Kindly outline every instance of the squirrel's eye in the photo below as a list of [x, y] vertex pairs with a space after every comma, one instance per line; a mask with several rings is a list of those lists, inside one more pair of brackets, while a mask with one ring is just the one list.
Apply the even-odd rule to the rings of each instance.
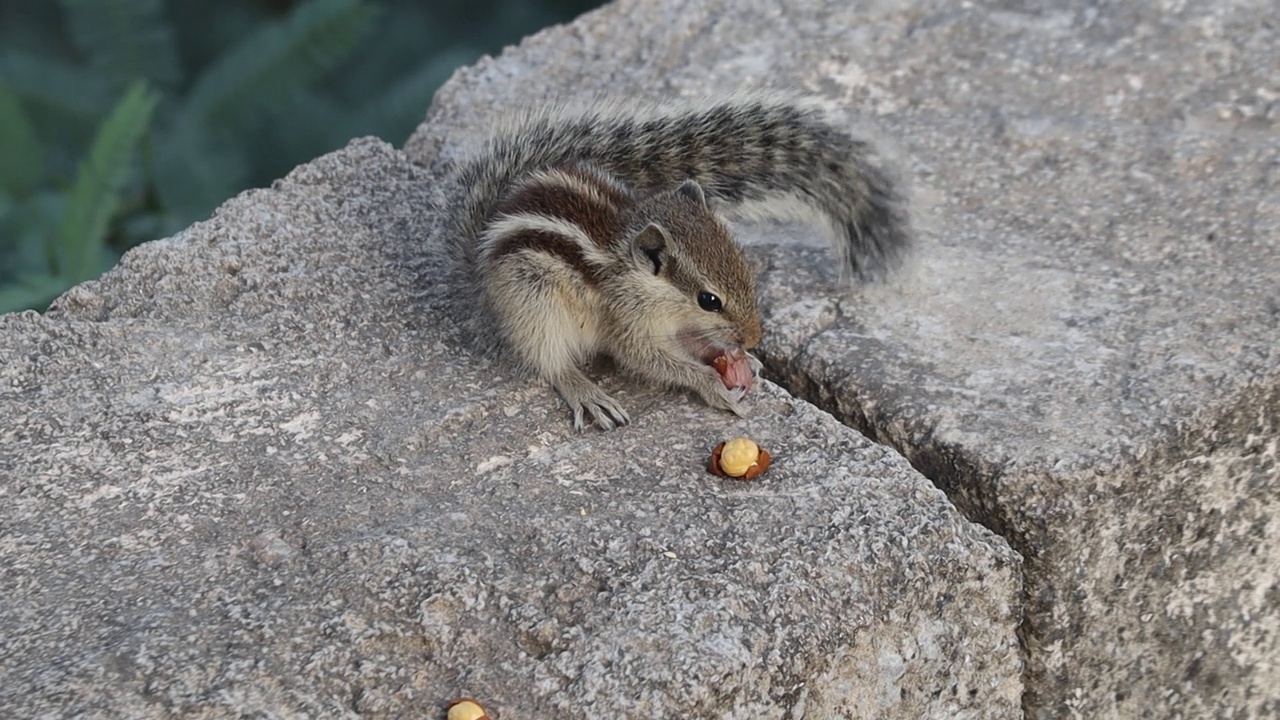
[[716, 295], [707, 291], [700, 291], [697, 298], [699, 306], [704, 310], [710, 312], [718, 312], [722, 311], [723, 307], [721, 299]]

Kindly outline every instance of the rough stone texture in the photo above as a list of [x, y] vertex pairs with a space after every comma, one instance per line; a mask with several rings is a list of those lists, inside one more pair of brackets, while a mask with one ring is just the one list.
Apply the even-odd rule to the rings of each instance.
[[[638, 422], [624, 431], [576, 435], [553, 393], [468, 350], [460, 337], [439, 253], [423, 247], [432, 177], [386, 144], [367, 139], [296, 170], [272, 189], [247, 192], [183, 234], [135, 249], [104, 279], [74, 288], [47, 314], [0, 315], [0, 714], [6, 717], [442, 717], [446, 700], [466, 693], [483, 698], [499, 718], [820, 718], [1019, 717], [1022, 689], [1020, 560], [999, 537], [968, 521], [901, 457], [765, 382], [755, 395], [756, 415], [746, 422], [681, 397], [609, 381]], [[752, 484], [713, 478], [702, 469], [713, 443], [744, 432], [756, 438], [777, 456], [768, 474]]]
[[643, 96], [692, 95], [753, 82], [812, 92], [894, 142], [915, 182], [923, 235], [915, 265], [891, 283], [839, 297], [824, 249], [798, 249], [759, 229], [745, 229], [766, 266], [767, 352], [774, 378], [907, 455], [967, 514], [1003, 535], [1027, 558], [1027, 712], [1034, 717], [1275, 717], [1280, 711], [1280, 481], [1276, 459], [1280, 421], [1280, 43], [1274, 2], [883, 2], [832, 0], [803, 3], [625, 0], [458, 75], [406, 149], [428, 165], [448, 161], [507, 107], [565, 93], [615, 92]]

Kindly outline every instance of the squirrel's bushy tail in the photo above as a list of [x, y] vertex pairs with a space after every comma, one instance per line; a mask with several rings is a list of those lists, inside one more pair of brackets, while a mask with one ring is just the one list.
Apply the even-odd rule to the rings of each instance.
[[488, 141], [478, 155], [461, 165], [454, 188], [463, 197], [452, 236], [468, 258], [494, 207], [512, 181], [535, 169], [574, 163], [591, 163], [644, 193], [667, 189], [691, 178], [699, 182], [709, 196], [753, 216], [794, 219], [819, 223], [831, 232], [846, 272], [864, 279], [879, 276], [907, 250], [911, 238], [904, 194], [896, 178], [880, 160], [872, 144], [826, 121], [820, 112], [784, 99], [763, 97], [728, 100], [703, 107], [662, 106], [646, 109], [599, 102], [579, 112], [549, 111], [526, 117]]

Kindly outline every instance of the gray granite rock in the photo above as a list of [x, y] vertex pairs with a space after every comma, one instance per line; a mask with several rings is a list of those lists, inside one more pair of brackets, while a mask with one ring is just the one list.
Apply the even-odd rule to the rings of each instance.
[[829, 256], [808, 230], [744, 227], [765, 271], [766, 349], [773, 378], [908, 456], [971, 518], [997, 531], [1026, 556], [1027, 712], [1034, 717], [1273, 717], [1280, 713], [1280, 480], [1276, 459], [1280, 422], [1280, 41], [1273, 2], [998, 3], [817, 1], [790, 5], [768, 2], [624, 0], [458, 74], [406, 150], [429, 166], [448, 161], [507, 108], [553, 95], [613, 92], [645, 97], [695, 95], [753, 83], [809, 92], [895, 145], [914, 182], [922, 236], [914, 265], [888, 284], [842, 295], [828, 269]]
[[[684, 397], [608, 380], [637, 422], [622, 431], [576, 435], [551, 391], [468, 349], [441, 256], [427, 245], [432, 176], [385, 143], [366, 139], [297, 169], [271, 189], [247, 192], [181, 235], [132, 250], [105, 278], [73, 288], [46, 314], [0, 315], [0, 715], [7, 717], [442, 717], [445, 701], [466, 694], [483, 698], [499, 718], [653, 718], [1018, 717], [1022, 692], [1020, 560], [1001, 539], [965, 518], [900, 456], [766, 382], [756, 394], [754, 418], [741, 421]], [[755, 437], [777, 457], [770, 472], [753, 483], [718, 479], [703, 470], [711, 446], [740, 433]]]

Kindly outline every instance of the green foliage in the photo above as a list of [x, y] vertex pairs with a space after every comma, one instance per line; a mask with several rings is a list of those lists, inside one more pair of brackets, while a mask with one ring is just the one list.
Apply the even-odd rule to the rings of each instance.
[[110, 220], [115, 216], [122, 202], [121, 192], [138, 145], [150, 124], [152, 114], [158, 103], [158, 96], [147, 88], [145, 81], [137, 80], [130, 87], [100, 128], [85, 158], [81, 163], [69, 192], [63, 214], [54, 232], [49, 264], [55, 275], [72, 284], [93, 278], [109, 267], [104, 261], [103, 250]]
[[45, 307], [71, 286], [57, 276], [45, 274], [32, 274], [21, 277], [14, 281], [0, 287], [0, 307], [7, 307], [14, 310]]
[[22, 194], [31, 191], [38, 185], [43, 174], [44, 157], [33, 126], [23, 109], [17, 96], [6, 82], [0, 81], [0, 157], [5, 159], [0, 165], [0, 191], [10, 196]]
[[263, 111], [279, 104], [287, 96], [312, 86], [335, 66], [348, 57], [357, 44], [367, 36], [378, 13], [377, 7], [359, 0], [312, 0], [298, 6], [284, 21], [266, 25], [230, 49], [207, 68], [196, 81], [184, 101], [178, 115], [178, 125], [199, 124], [231, 130], [248, 127]]
[[265, 185], [297, 165], [361, 135], [375, 134], [398, 144], [420, 122], [438, 85], [458, 66], [549, 23], [562, 21], [597, 4], [601, 0], [380, 0], [230, 0], [220, 3], [184, 0], [21, 0], [0, 5], [0, 288], [0, 312], [43, 307], [71, 285], [96, 276], [133, 245], [174, 232], [206, 216], [219, 203], [246, 187]]
[[[42, 307], [71, 285], [94, 277], [114, 263], [105, 243], [110, 222], [119, 209], [122, 191], [139, 144], [148, 127], [159, 97], [140, 79], [130, 87], [100, 127], [66, 195], [42, 192], [30, 196], [24, 206], [13, 201], [34, 189], [42, 171], [39, 151], [30, 122], [5, 88], [0, 83], [0, 147], [14, 152], [9, 157], [20, 158], [6, 174], [3, 190], [5, 203], [0, 206], [0, 230], [13, 240], [6, 258], [13, 269], [27, 271], [18, 273], [0, 288], [0, 308]], [[43, 251], [43, 258], [37, 257], [37, 247]]]
[[[180, 218], [175, 224], [207, 214], [213, 206], [246, 185], [249, 166], [245, 141], [261, 121], [289, 105], [347, 57], [371, 30], [379, 8], [359, 0], [313, 0], [298, 6], [283, 22], [268, 24], [227, 50], [197, 78], [175, 113], [171, 130], [160, 147], [155, 166], [159, 199], [166, 210]], [[295, 115], [282, 118], [287, 124], [307, 115]]]
[[0, 57], [0, 82], [7, 83], [20, 99], [34, 126], [39, 128], [38, 137], [55, 167], [63, 166], [68, 171], [75, 165], [75, 156], [91, 138], [93, 129], [109, 109], [117, 94], [108, 78], [90, 69], [77, 66], [61, 58], [41, 57], [12, 48]]
[[163, 0], [61, 0], [69, 31], [76, 45], [89, 64], [116, 82], [127, 82], [136, 78], [146, 79], [157, 85], [168, 86], [182, 76], [172, 28], [163, 20]]

